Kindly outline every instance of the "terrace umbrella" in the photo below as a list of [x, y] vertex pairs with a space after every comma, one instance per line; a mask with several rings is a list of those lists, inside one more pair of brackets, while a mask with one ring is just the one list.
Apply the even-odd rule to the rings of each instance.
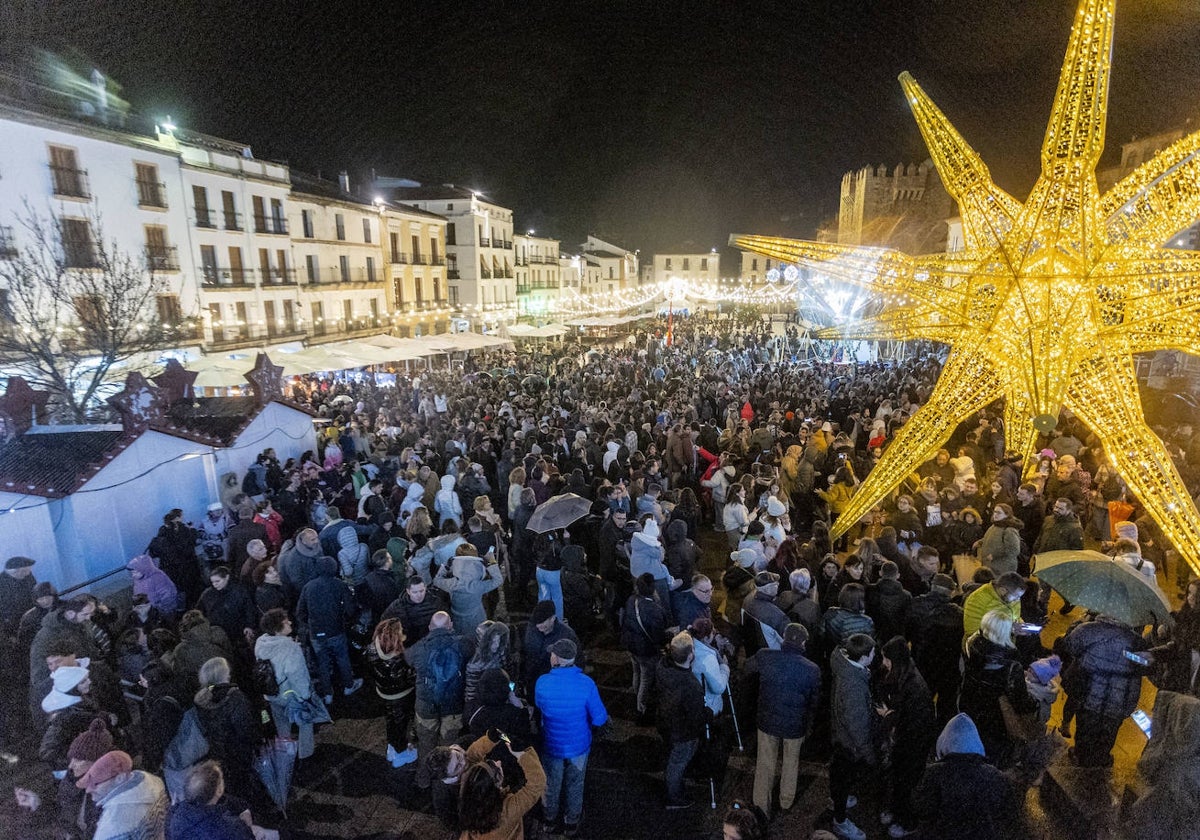
[[1122, 560], [1116, 560], [1098, 552], [1086, 550], [1066, 550], [1042, 553], [1035, 556], [1035, 576], [1051, 586], [1068, 602], [1107, 615], [1133, 627], [1139, 627], [1149, 624], [1169, 624], [1173, 622], [1167, 597], [1152, 578], [1139, 572]]
[[587, 515], [591, 509], [591, 502], [584, 498], [573, 493], [566, 493], [552, 497], [537, 507], [531, 516], [526, 527], [537, 534], [567, 527]]

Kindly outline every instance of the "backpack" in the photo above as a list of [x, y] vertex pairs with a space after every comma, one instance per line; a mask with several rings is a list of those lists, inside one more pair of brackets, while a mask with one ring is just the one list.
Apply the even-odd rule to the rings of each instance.
[[177, 802], [183, 798], [183, 788], [187, 773], [192, 766], [205, 758], [209, 753], [210, 746], [200, 726], [196, 709], [192, 706], [184, 715], [181, 722], [164, 755], [162, 769], [162, 774], [172, 801]]
[[253, 684], [258, 692], [265, 696], [278, 696], [280, 692], [280, 686], [272, 662], [264, 659], [256, 659], [252, 671]]
[[450, 640], [435, 649], [429, 657], [428, 670], [425, 681], [431, 692], [433, 703], [443, 712], [461, 703], [464, 690], [463, 667], [463, 658], [456, 641]]
[[265, 492], [265, 488], [260, 487], [259, 481], [257, 476], [253, 470], [248, 470], [243, 479], [241, 488], [242, 492], [250, 496], [260, 495]]

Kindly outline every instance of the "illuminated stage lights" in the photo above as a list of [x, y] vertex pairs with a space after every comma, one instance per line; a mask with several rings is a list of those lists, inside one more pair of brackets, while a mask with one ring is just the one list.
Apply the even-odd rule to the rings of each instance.
[[1200, 252], [1164, 249], [1161, 245], [1200, 216], [1200, 131], [1176, 142], [1100, 196], [1094, 174], [1104, 143], [1115, 0], [1082, 0], [1077, 12], [1041, 154], [1041, 174], [1024, 205], [994, 185], [986, 166], [908, 74], [899, 77], [945, 188], [958, 203], [966, 250], [916, 258], [888, 249], [846, 246], [754, 236], [731, 237], [732, 245], [783, 261], [801, 264], [870, 291], [884, 301], [881, 315], [817, 334], [821, 337], [899, 340], [926, 339], [948, 344], [952, 351], [929, 402], [906, 423], [835, 526], [835, 535], [847, 530], [942, 446], [958, 423], [997, 398], [1004, 397], [1008, 447], [1029, 455], [1038, 432], [1051, 430], [1065, 405], [1096, 434], [1124, 479], [1187, 562], [1200, 574], [1200, 517], [1163, 445], [1144, 421], [1134, 373], [1133, 354], [1168, 349], [1200, 353]]

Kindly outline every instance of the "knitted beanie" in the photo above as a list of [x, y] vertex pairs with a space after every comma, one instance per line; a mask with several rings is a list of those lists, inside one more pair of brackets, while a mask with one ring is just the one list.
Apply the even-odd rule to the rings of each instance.
[[97, 717], [91, 723], [88, 729], [73, 740], [68, 751], [68, 759], [93, 762], [114, 748], [114, 741], [103, 719]]

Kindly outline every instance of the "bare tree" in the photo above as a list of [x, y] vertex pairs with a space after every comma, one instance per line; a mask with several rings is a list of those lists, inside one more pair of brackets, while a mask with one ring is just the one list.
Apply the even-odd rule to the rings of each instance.
[[32, 387], [51, 392], [51, 412], [63, 422], [82, 423], [108, 414], [102, 400], [114, 366], [133, 361], [138, 355], [162, 347], [173, 336], [174, 328], [159, 322], [156, 296], [166, 288], [163, 278], [155, 272], [153, 256], [129, 254], [106, 240], [98, 214], [83, 219], [40, 215], [27, 204], [19, 223], [27, 235], [8, 260], [0, 260], [0, 286], [6, 311], [0, 313], [0, 357], [23, 375]]

